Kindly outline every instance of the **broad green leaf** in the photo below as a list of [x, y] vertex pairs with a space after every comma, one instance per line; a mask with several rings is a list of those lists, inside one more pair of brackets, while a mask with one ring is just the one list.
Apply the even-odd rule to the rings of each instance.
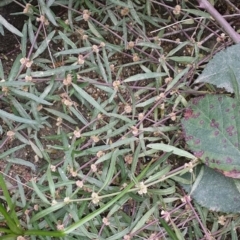
[[227, 176], [240, 178], [240, 144], [239, 140], [240, 136], [240, 120], [239, 116], [240, 110], [240, 105], [237, 100], [223, 95], [205, 95], [207, 96], [195, 98], [191, 100], [182, 120], [183, 129], [186, 142], [189, 148], [194, 154], [198, 158], [210, 167], [222, 172]]
[[[220, 173], [206, 166], [203, 166], [203, 174], [200, 181], [198, 183], [194, 188], [194, 190], [192, 190], [193, 181], [190, 182], [190, 184], [181, 184], [188, 193], [191, 193], [192, 198], [194, 198], [200, 205], [209, 209], [213, 211], [229, 213], [240, 213], [240, 207], [238, 199], [240, 199], [240, 193], [235, 183], [240, 184], [240, 179], [234, 179], [226, 177]], [[191, 180], [192, 178], [191, 172], [183, 175], [186, 179]], [[195, 173], [198, 176], [201, 168], [200, 165]]]
[[232, 77], [231, 71], [235, 76], [239, 86], [240, 84], [240, 73], [239, 75], [240, 67], [239, 65], [240, 57], [239, 53], [240, 49], [240, 44], [236, 44], [223, 50], [216, 54], [203, 70], [202, 74], [198, 77], [196, 81], [197, 83], [202, 82], [206, 82], [215, 85], [220, 88], [224, 88], [229, 92], [233, 92], [232, 79], [231, 81]]

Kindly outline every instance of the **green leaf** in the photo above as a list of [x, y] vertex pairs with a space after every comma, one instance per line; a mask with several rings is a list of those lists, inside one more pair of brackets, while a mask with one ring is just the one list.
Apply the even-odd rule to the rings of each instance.
[[33, 59], [34, 59], [40, 55], [42, 53], [43, 53], [48, 46], [51, 40], [55, 33], [55, 30], [53, 31], [43, 40], [41, 44], [38, 48], [36, 52], [34, 54], [32, 58]]
[[9, 119], [13, 121], [22, 123], [31, 124], [38, 124], [38, 122], [34, 120], [23, 118], [16, 116], [15, 115], [4, 111], [0, 109], [0, 117]]
[[223, 95], [207, 95], [203, 97], [195, 98], [191, 100], [182, 120], [182, 124], [186, 142], [190, 150], [194, 153], [195, 157], [199, 158], [210, 167], [215, 169], [230, 177], [240, 177], [240, 141], [239, 143], [240, 135], [240, 120], [239, 116], [240, 110], [240, 105], [237, 100]]
[[150, 72], [146, 73], [137, 74], [133, 76], [129, 77], [123, 81], [126, 82], [138, 81], [145, 80], [151, 78], [155, 78], [162, 77], [168, 75], [165, 73]]
[[177, 155], [179, 156], [186, 157], [192, 159], [196, 157], [190, 153], [186, 151], [173, 146], [161, 143], [156, 143], [154, 144], [149, 144], [146, 146], [153, 149], [160, 150], [166, 152], [172, 152], [172, 153]]
[[16, 94], [24, 98], [30, 99], [40, 104], [51, 105], [53, 104], [51, 103], [50, 103], [47, 101], [31, 93], [12, 88], [11, 91]]
[[[240, 57], [239, 53], [240, 49], [240, 44], [236, 44], [228, 48], [217, 53], [204, 69], [201, 75], [197, 78], [196, 82], [198, 83], [201, 82], [205, 82], [213, 84], [220, 88], [224, 88], [229, 92], [233, 92], [233, 88], [231, 79], [232, 77], [231, 71], [236, 77], [236, 79], [238, 83], [239, 86], [240, 82], [240, 73], [239, 75], [240, 67], [239, 65]], [[228, 67], [231, 66], [231, 68]]]
[[85, 91], [77, 85], [73, 83], [72, 85], [74, 88], [80, 95], [82, 97], [87, 101], [94, 107], [98, 110], [107, 115], [108, 114], [99, 103], [95, 101], [93, 97], [92, 97]]
[[[217, 211], [229, 213], [240, 213], [240, 206], [239, 204], [240, 194], [235, 183], [236, 182], [240, 185], [240, 179], [234, 179], [226, 177], [220, 173], [206, 166], [203, 166], [203, 172], [200, 180], [196, 186], [192, 190], [193, 181], [190, 182], [190, 184], [181, 184], [188, 193], [191, 193], [191, 195], [200, 205], [209, 209], [213, 211]], [[191, 180], [192, 176], [189, 172], [188, 174], [183, 175], [186, 179]], [[201, 168], [202, 167], [198, 166], [195, 173], [198, 176]]]
[[73, 124], [77, 124], [77, 122], [72, 118], [68, 115], [53, 109], [48, 108], [44, 108], [45, 110], [54, 115], [63, 119], [64, 119], [69, 122]]
[[0, 15], [0, 24], [1, 24], [11, 32], [14, 34], [18, 35], [19, 37], [23, 37], [23, 35], [20, 31], [7, 21], [6, 20], [6, 19], [1, 16], [3, 15]]

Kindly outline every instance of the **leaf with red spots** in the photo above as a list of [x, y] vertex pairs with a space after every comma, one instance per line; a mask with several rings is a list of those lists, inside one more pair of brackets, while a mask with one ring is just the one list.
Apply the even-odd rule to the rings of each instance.
[[240, 109], [240, 105], [235, 99], [222, 95], [208, 95], [199, 98], [195, 98], [191, 100], [182, 120], [182, 125], [186, 142], [189, 148], [194, 154], [198, 158], [209, 167], [217, 170], [226, 176], [234, 178], [240, 178], [240, 118], [239, 113]]

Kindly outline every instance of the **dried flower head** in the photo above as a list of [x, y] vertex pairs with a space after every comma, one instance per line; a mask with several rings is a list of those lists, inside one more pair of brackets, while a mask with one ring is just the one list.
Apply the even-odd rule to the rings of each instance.
[[72, 84], [72, 75], [71, 74], [67, 74], [67, 76], [63, 81], [63, 85], [68, 86]]
[[110, 223], [108, 218], [104, 217], [102, 220], [103, 223], [108, 226], [109, 224], [110, 226]]
[[58, 231], [64, 230], [64, 224], [57, 224], [56, 228], [58, 229], [56, 230], [60, 230]]
[[117, 80], [113, 82], [113, 87], [115, 90], [119, 90], [118, 89], [121, 84], [122, 83], [118, 80]]
[[100, 200], [99, 195], [97, 193], [93, 192], [91, 195], [93, 204], [98, 204]]
[[91, 139], [94, 140], [92, 141], [96, 143], [99, 142], [99, 138], [96, 136], [91, 136]]
[[80, 65], [84, 64], [85, 60], [84, 61], [84, 56], [83, 55], [79, 55], [78, 58], [78, 64]]
[[32, 5], [28, 3], [27, 3], [24, 9], [23, 8], [23, 13], [26, 14], [32, 15], [33, 13]]
[[77, 187], [82, 188], [83, 186], [83, 181], [78, 180], [77, 182], [76, 180], [76, 185]]
[[12, 140], [14, 138], [15, 134], [16, 133], [12, 131], [8, 131], [7, 134], [8, 137]]
[[69, 202], [70, 204], [70, 198], [69, 197], [65, 197], [64, 199], [64, 203], [68, 204]]
[[62, 99], [63, 104], [67, 106], [68, 107], [69, 107], [73, 105], [73, 102], [70, 100], [66, 99]]
[[105, 47], [107, 45], [103, 42], [101, 42], [100, 45], [100, 47]]
[[126, 7], [120, 10], [122, 11], [120, 12], [122, 16], [125, 16], [129, 14], [129, 8], [126, 8]]
[[31, 82], [32, 80], [32, 76], [26, 75], [25, 78], [26, 82]]
[[167, 84], [171, 82], [172, 81], [172, 77], [168, 77], [166, 78], [165, 79], [165, 83]]
[[45, 23], [43, 24], [47, 26], [48, 24], [49, 26], [49, 22], [48, 19], [46, 19], [44, 15], [42, 15], [38, 18], [36, 18], [36, 21], [39, 22]]
[[138, 135], [139, 131], [137, 127], [133, 126], [132, 125], [131, 130], [133, 135]]
[[138, 194], [142, 195], [147, 193], [147, 187], [143, 182], [139, 182], [137, 185], [137, 188], [139, 188]]
[[99, 158], [105, 155], [106, 154], [102, 151], [98, 151], [96, 155], [97, 155], [98, 159]]
[[169, 114], [170, 117], [172, 121], [176, 121], [176, 113], [173, 112]]
[[29, 60], [31, 59], [27, 58], [21, 58], [20, 61], [21, 64], [27, 66], [25, 67], [30, 68], [33, 63], [34, 62]]
[[133, 58], [133, 62], [136, 62], [140, 60], [140, 59], [137, 53], [134, 53], [133, 56], [132, 60]]
[[141, 121], [144, 117], [144, 113], [139, 113], [138, 116], [138, 120]]
[[124, 158], [124, 159], [127, 164], [131, 164], [133, 160], [133, 156], [129, 154], [128, 156], [127, 154]]
[[173, 11], [173, 12], [175, 15], [179, 15], [181, 12], [181, 6], [180, 5], [176, 5]]
[[131, 240], [131, 236], [129, 235], [125, 235], [123, 239], [126, 240]]
[[131, 113], [132, 111], [132, 106], [128, 105], [127, 104], [124, 108], [124, 111], [127, 113]]
[[110, 65], [110, 69], [113, 73], [115, 69], [115, 68], [114, 64], [112, 64]]
[[128, 42], [127, 48], [130, 49], [132, 49], [135, 45], [136, 44], [132, 41]]
[[93, 52], [98, 53], [99, 51], [99, 49], [97, 45], [93, 45], [92, 48]]
[[62, 122], [62, 118], [58, 117], [57, 119], [56, 126], [61, 126]]
[[222, 215], [218, 217], [218, 223], [221, 225], [225, 225], [226, 220], [227, 220], [225, 216]]
[[170, 213], [166, 211], [162, 210], [161, 212], [161, 216], [162, 215], [166, 222], [169, 222], [170, 218]]
[[89, 10], [83, 10], [83, 17], [84, 21], [88, 21], [90, 17], [90, 14]]
[[97, 168], [96, 164], [91, 164], [91, 168], [92, 172], [97, 172]]
[[55, 165], [51, 165], [50, 168], [52, 172], [56, 172], [56, 166]]
[[76, 131], [75, 129], [73, 133], [76, 138], [80, 138], [81, 136], [81, 131], [78, 129], [76, 129]]

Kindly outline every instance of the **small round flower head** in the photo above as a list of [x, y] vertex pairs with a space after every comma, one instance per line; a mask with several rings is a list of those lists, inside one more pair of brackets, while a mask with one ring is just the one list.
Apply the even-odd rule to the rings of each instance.
[[27, 3], [24, 9], [23, 8], [23, 13], [26, 14], [33, 14], [33, 12], [32, 5], [28, 3]]
[[62, 118], [58, 117], [57, 119], [56, 126], [61, 126], [62, 122]]
[[64, 224], [57, 224], [57, 230], [62, 231], [60, 230], [64, 230]]
[[9, 131], [8, 130], [7, 135], [10, 139], [13, 139], [15, 135], [15, 132], [13, 131]]
[[67, 99], [63, 99], [62, 101], [64, 105], [67, 105], [65, 106], [69, 107], [73, 105], [73, 102], [72, 101]]
[[96, 155], [97, 155], [98, 159], [99, 158], [105, 155], [106, 154], [102, 151], [98, 151]]
[[97, 168], [96, 164], [91, 164], [91, 168], [92, 172], [97, 172]]
[[136, 186], [139, 188], [138, 194], [142, 195], [147, 193], [147, 186], [142, 182], [138, 182], [140, 183]]
[[173, 12], [175, 15], [179, 15], [181, 12], [181, 6], [180, 5], [176, 5], [173, 11]]
[[131, 236], [129, 235], [125, 235], [123, 239], [124, 240], [131, 240]]
[[130, 105], [126, 105], [124, 108], [124, 111], [127, 113], [131, 113], [132, 111], [132, 107]]
[[56, 166], [55, 165], [51, 165], [50, 168], [52, 172], [56, 172]]
[[81, 131], [78, 129], [76, 129], [73, 134], [75, 134], [73, 135], [77, 138], [80, 138], [81, 136]]
[[103, 223], [108, 226], [109, 224], [110, 226], [110, 223], [108, 218], [104, 217], [102, 220]]
[[144, 117], [144, 113], [139, 113], [138, 116], [138, 120], [141, 121]]
[[96, 136], [91, 136], [91, 139], [94, 140], [92, 141], [96, 143], [99, 142], [99, 138]]
[[83, 10], [83, 17], [84, 21], [88, 21], [90, 17], [90, 14], [89, 10]]
[[69, 202], [70, 204], [70, 198], [69, 197], [65, 197], [64, 199], [64, 203], [68, 204]]
[[84, 56], [83, 55], [79, 55], [78, 58], [78, 63], [79, 65], [83, 65], [85, 61], [84, 58]]
[[132, 41], [128, 42], [127, 48], [130, 49], [132, 49], [135, 45], [136, 44]]
[[99, 49], [97, 45], [93, 45], [92, 47], [92, 51], [96, 53], [100, 52], [99, 51]]
[[176, 113], [173, 112], [168, 115], [170, 116], [172, 121], [176, 121]]
[[137, 127], [133, 126], [131, 128], [133, 136], [134, 135], [138, 135], [139, 131]]
[[83, 186], [83, 181], [78, 180], [77, 182], [76, 180], [76, 184], [78, 188], [82, 188]]
[[45, 24], [43, 25], [47, 25], [45, 26], [49, 25], [49, 21], [46, 19], [44, 15], [42, 15], [38, 18], [36, 18], [37, 23], [38, 22], [41, 22]]
[[129, 14], [129, 8], [126, 8], [126, 7], [120, 10], [122, 11], [120, 12], [122, 16], [125, 16]]
[[72, 75], [71, 74], [67, 74], [67, 76], [63, 81], [63, 85], [67, 86], [71, 85], [72, 81]]
[[122, 83], [118, 80], [117, 80], [113, 82], [113, 87], [115, 90], [119, 90], [118, 89], [121, 84]]
[[32, 80], [32, 76], [26, 75], [25, 78], [26, 82], [31, 82]]
[[100, 200], [99, 195], [97, 193], [93, 192], [91, 195], [93, 204], [98, 204]]
[[51, 205], [52, 206], [56, 205], [57, 203], [58, 202], [54, 199], [53, 198]]
[[28, 58], [21, 58], [20, 61], [21, 64], [24, 65], [28, 68], [30, 68], [33, 63], [33, 61], [32, 61]]
[[133, 56], [132, 60], [134, 61], [132, 62], [136, 62], [140, 60], [140, 59], [137, 53], [134, 53]]
[[124, 159], [127, 164], [131, 164], [133, 160], [133, 156], [129, 154], [128, 156], [127, 154], [124, 158]]
[[221, 225], [225, 225], [226, 220], [227, 220], [225, 216], [222, 215], [218, 217], [218, 223]]
[[166, 211], [162, 210], [161, 213], [161, 214], [166, 222], [169, 222], [170, 218], [170, 213]]

